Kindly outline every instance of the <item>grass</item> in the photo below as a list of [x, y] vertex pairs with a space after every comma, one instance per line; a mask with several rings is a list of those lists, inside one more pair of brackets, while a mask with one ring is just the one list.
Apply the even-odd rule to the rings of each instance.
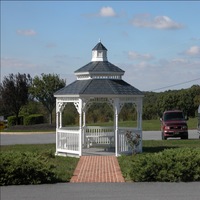
[[[137, 154], [137, 156], [143, 156], [146, 154], [150, 154], [157, 153], [164, 150], [164, 149], [181, 148], [189, 147], [190, 148], [199, 148], [200, 150], [200, 140], [147, 140], [143, 141], [143, 153], [141, 154]], [[134, 158], [135, 155], [131, 155], [133, 156], [124, 156], [118, 157], [119, 164], [123, 175], [124, 176], [126, 181], [128, 182], [132, 180], [131, 179], [129, 175], [132, 168], [132, 162]]]
[[[39, 124], [41, 125], [21, 126], [23, 125], [10, 127], [6, 130], [3, 131], [7, 132], [41, 132], [39, 131], [46, 132], [55, 132], [55, 125], [43, 124]], [[156, 131], [160, 130], [160, 121], [159, 119], [153, 120], [143, 120], [142, 122], [142, 126], [144, 131]], [[135, 121], [119, 121], [119, 126], [122, 127], [135, 127], [137, 126], [137, 122]], [[188, 125], [189, 129], [197, 129], [197, 118], [190, 118], [188, 121]], [[100, 123], [86, 124], [89, 126], [113, 126], [113, 122], [98, 122]]]
[[[160, 130], [160, 120], [158, 119], [154, 119], [152, 120], [143, 120], [142, 122], [142, 126], [144, 131], [156, 131]], [[122, 127], [135, 127], [137, 126], [137, 122], [135, 121], [119, 121], [119, 126]], [[188, 128], [191, 129], [197, 129], [197, 118], [190, 118], [188, 121]], [[90, 124], [88, 125], [95, 126], [113, 126], [113, 122], [108, 122], [106, 123], [100, 123]]]
[[[39, 153], [47, 156], [48, 161], [54, 165], [56, 165], [56, 173], [58, 177], [61, 182], [69, 182], [72, 176], [79, 159], [70, 157], [68, 157], [54, 156], [55, 150], [55, 144], [34, 144], [30, 145], [9, 145], [1, 146], [1, 151], [2, 153], [6, 151], [23, 152], [37, 152]], [[50, 153], [53, 156], [49, 156]]]
[[193, 139], [185, 140], [178, 140], [174, 139], [176, 140], [144, 140], [143, 143], [143, 153], [155, 153], [161, 151], [165, 149], [172, 148], [180, 148], [184, 147], [195, 148], [200, 148], [200, 140], [191, 140]]

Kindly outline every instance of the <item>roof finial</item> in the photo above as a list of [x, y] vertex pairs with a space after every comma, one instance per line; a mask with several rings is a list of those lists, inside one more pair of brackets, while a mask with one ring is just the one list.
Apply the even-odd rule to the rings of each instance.
[[101, 40], [99, 37], [99, 42], [100, 44]]

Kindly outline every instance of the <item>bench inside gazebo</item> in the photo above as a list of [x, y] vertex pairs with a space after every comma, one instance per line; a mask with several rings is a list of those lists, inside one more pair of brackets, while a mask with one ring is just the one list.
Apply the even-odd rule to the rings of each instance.
[[[92, 50], [92, 61], [78, 69], [75, 73], [77, 80], [65, 87], [55, 93], [56, 101], [56, 155], [72, 156], [77, 157], [81, 156], [90, 149], [94, 147], [103, 147], [105, 151], [114, 152], [116, 156], [120, 156], [122, 154], [129, 154], [133, 151], [128, 140], [126, 133], [131, 133], [133, 138], [137, 137], [139, 141], [134, 150], [136, 152], [142, 152], [142, 105], [143, 95], [141, 91], [122, 80], [122, 76], [124, 75], [124, 71], [107, 60], [107, 50], [100, 41]], [[111, 106], [114, 116], [113, 126], [111, 127], [87, 126], [86, 121], [86, 116], [88, 109], [93, 103], [106, 103]], [[118, 127], [118, 120], [119, 114], [125, 103], [131, 103], [135, 106], [137, 113], [137, 127]], [[63, 127], [62, 122], [62, 114], [65, 107], [68, 103], [73, 103], [75, 106], [79, 115], [79, 127]]]

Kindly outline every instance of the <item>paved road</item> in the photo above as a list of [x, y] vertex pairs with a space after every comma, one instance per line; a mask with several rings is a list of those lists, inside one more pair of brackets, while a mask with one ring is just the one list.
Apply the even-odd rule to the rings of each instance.
[[1, 200], [107, 200], [105, 199], [114, 200], [200, 200], [200, 183], [156, 183], [94, 183], [88, 183], [83, 184], [75, 183], [53, 184], [49, 185], [9, 186], [1, 187]]
[[[55, 133], [36, 134], [14, 134], [6, 133], [8, 134], [1, 134], [1, 145], [20, 144], [40, 144], [55, 143], [56, 138]], [[143, 140], [161, 140], [161, 132], [159, 131], [143, 131]], [[197, 130], [189, 130], [189, 139], [198, 139], [199, 137], [199, 133], [198, 135]]]
[[22, 134], [16, 133], [18, 134], [13, 134], [7, 133], [9, 134], [1, 134], [1, 145], [5, 145], [20, 144], [42, 144], [55, 143], [56, 141], [56, 134], [54, 133], [33, 134], [27, 133], [29, 134]]

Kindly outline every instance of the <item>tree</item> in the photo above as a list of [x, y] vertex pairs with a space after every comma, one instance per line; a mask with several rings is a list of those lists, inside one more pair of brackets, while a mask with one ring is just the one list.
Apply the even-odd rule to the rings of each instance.
[[43, 105], [47, 110], [49, 114], [49, 123], [52, 124], [52, 114], [54, 107], [55, 109], [56, 102], [56, 98], [54, 97], [54, 93], [65, 86], [65, 82], [62, 78], [61, 80], [57, 74], [41, 74], [41, 77], [35, 76], [33, 80], [32, 87], [30, 88], [30, 92], [37, 100], [43, 104]]
[[2, 106], [7, 113], [14, 114], [16, 117], [16, 121], [18, 125], [19, 116], [19, 113], [23, 105], [24, 106], [28, 101], [29, 94], [28, 91], [29, 90], [32, 80], [32, 79], [30, 75], [22, 74], [18, 73], [17, 75], [11, 74], [7, 77], [5, 77], [0, 86], [0, 93]]

